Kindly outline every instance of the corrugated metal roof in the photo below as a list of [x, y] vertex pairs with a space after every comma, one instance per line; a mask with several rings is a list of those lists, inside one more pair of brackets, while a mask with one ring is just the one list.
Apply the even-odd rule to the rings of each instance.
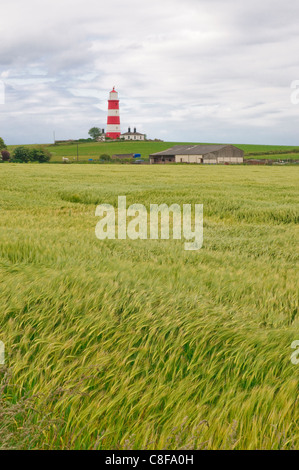
[[163, 151], [152, 154], [150, 155], [153, 156], [176, 155], [202, 155], [216, 151], [221, 150], [221, 149], [230, 146], [228, 145], [196, 145], [192, 146], [188, 145], [178, 145]]

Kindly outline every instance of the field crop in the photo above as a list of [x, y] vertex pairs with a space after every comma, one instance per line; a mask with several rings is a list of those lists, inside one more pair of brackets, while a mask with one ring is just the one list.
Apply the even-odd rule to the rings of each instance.
[[[298, 448], [298, 366], [291, 362], [291, 343], [299, 338], [298, 297], [298, 169], [293, 167], [193, 166], [66, 165], [2, 164], [0, 194], [0, 340], [5, 343], [6, 363], [1, 369], [0, 404], [0, 448], [79, 449], [289, 449]], [[200, 251], [185, 252], [181, 240], [98, 240], [95, 236], [96, 204], [109, 203], [117, 206], [117, 195], [127, 195], [127, 204], [140, 203], [148, 207], [152, 203], [204, 204], [204, 245]]]

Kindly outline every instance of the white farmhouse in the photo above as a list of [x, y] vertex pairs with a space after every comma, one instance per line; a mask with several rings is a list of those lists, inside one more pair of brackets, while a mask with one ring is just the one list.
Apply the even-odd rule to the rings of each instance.
[[131, 128], [129, 126], [128, 131], [128, 132], [121, 134], [121, 136], [120, 137], [125, 139], [126, 140], [145, 140], [145, 134], [140, 133], [136, 131], [136, 128], [134, 128], [134, 132], [131, 132]]

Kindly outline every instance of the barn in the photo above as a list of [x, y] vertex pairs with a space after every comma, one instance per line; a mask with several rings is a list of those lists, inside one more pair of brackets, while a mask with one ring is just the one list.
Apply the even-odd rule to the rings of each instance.
[[187, 163], [210, 164], [242, 164], [244, 160], [244, 151], [233, 145], [177, 145], [161, 152], [155, 153], [150, 155], [150, 163], [153, 164], [178, 163]]

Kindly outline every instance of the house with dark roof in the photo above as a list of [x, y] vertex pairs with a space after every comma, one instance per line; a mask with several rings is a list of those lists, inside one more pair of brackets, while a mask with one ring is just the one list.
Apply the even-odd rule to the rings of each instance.
[[242, 164], [244, 160], [244, 151], [233, 145], [215, 145], [212, 144], [208, 145], [177, 145], [161, 152], [155, 153], [150, 155], [150, 164], [181, 163], [213, 164]]
[[126, 140], [145, 140], [145, 134], [140, 133], [136, 131], [136, 128], [134, 128], [134, 132], [131, 132], [131, 128], [128, 128], [128, 132], [123, 133], [120, 137], [125, 139]]

